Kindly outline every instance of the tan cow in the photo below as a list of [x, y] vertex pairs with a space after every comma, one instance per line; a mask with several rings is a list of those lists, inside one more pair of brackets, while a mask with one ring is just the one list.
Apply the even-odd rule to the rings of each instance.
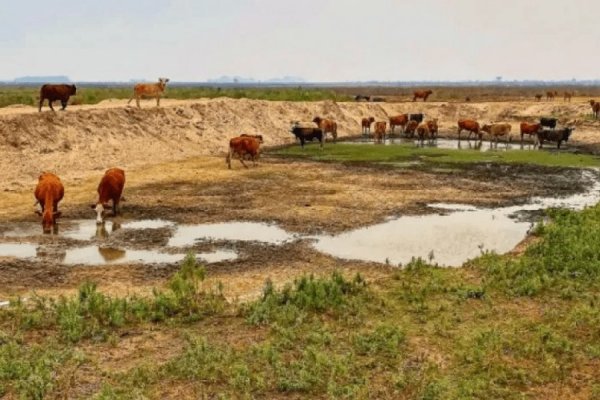
[[495, 139], [496, 144], [498, 141], [500, 136], [506, 136], [506, 141], [507, 145], [511, 138], [510, 134], [511, 130], [511, 125], [507, 123], [495, 123], [493, 124], [486, 124], [480, 129], [484, 132], [487, 132], [491, 137], [491, 139]]
[[428, 140], [432, 139], [431, 130], [430, 132], [429, 124], [425, 122], [418, 124], [416, 130], [419, 142], [424, 142], [425, 139], [429, 139]]
[[337, 139], [337, 123], [332, 120], [322, 118], [318, 116], [313, 119], [313, 121], [317, 126], [319, 128], [323, 130], [323, 137], [325, 141], [327, 133], [331, 133], [333, 138], [334, 144]]
[[377, 121], [379, 122], [375, 122], [375, 130], [374, 137], [375, 141], [381, 143], [384, 139], [385, 141], [385, 135], [387, 124], [385, 121]]
[[148, 84], [142, 84], [142, 83], [134, 85], [134, 94], [129, 100], [127, 104], [129, 105], [131, 101], [135, 98], [136, 100], [137, 107], [140, 108], [140, 98], [156, 98], [158, 108], [160, 104], [160, 98], [164, 91], [169, 80], [168, 78], [159, 78], [158, 83]]

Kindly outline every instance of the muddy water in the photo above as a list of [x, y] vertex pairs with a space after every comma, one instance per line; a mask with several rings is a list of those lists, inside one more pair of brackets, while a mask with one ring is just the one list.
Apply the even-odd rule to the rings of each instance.
[[552, 207], [560, 207], [579, 209], [595, 204], [600, 201], [600, 182], [596, 182], [588, 192], [560, 199], [552, 198], [532, 198], [530, 202], [524, 205], [492, 209], [478, 208], [466, 205], [448, 204], [432, 204], [428, 206], [440, 210], [440, 214], [435, 214], [420, 216], [406, 216], [393, 219], [383, 223], [343, 233], [339, 235], [316, 237], [316, 241], [313, 245], [317, 250], [339, 258], [388, 263], [396, 265], [409, 263], [413, 257], [420, 257], [443, 266], [458, 266], [488, 250], [503, 254], [513, 249], [526, 235], [533, 226], [532, 222], [517, 220], [516, 215], [521, 212], [541, 210]]
[[[89, 246], [67, 250], [63, 263], [68, 264], [99, 265], [136, 263], [176, 263], [181, 261], [185, 258], [185, 254], [170, 254], [147, 250], [127, 250], [107, 247]], [[200, 253], [196, 254], [197, 259], [210, 263], [236, 259], [238, 255], [232, 251], [219, 250], [211, 253]]]
[[263, 223], [243, 222], [231, 222], [227, 223], [223, 223], [196, 225], [186, 225], [178, 226], [174, 234], [168, 242], [168, 246], [179, 247], [183, 247], [192, 245], [199, 240], [228, 241], [255, 241], [272, 244], [281, 244], [287, 241], [294, 240], [295, 236], [276, 226]]
[[[444, 149], [464, 149], [479, 150], [483, 152], [488, 151], [524, 150], [535, 150], [533, 144], [529, 143], [512, 142], [507, 144], [506, 142], [501, 141], [497, 144], [493, 142], [488, 141], [466, 140], [438, 139], [432, 142], [427, 142], [421, 143], [417, 140], [404, 138], [388, 138], [382, 143], [385, 145], [413, 145], [421, 147], [430, 147]], [[343, 143], [354, 144], [375, 144], [372, 139], [361, 138], [355, 140], [343, 142]]]
[[32, 244], [26, 243], [0, 243], [0, 257], [8, 257], [27, 258], [31, 258], [36, 256], [36, 250], [37, 246]]

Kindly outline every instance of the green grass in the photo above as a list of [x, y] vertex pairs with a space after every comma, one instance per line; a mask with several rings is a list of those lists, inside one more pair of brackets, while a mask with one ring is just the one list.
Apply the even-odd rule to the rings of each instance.
[[[332, 90], [300, 87], [294, 88], [224, 88], [198, 87], [168, 87], [163, 98], [182, 99], [210, 98], [225, 97], [240, 99], [244, 98], [261, 100], [284, 101], [316, 101], [325, 100], [348, 101], [353, 100], [349, 95], [338, 94]], [[70, 98], [70, 104], [96, 104], [107, 99], [129, 99], [132, 94], [132, 87], [93, 87], [83, 86], [77, 88], [77, 95]], [[14, 104], [37, 105], [39, 100], [39, 88], [29, 87], [0, 87], [0, 107], [5, 107]]]
[[[65, 397], [107, 399], [163, 398], [168, 396], [229, 398], [436, 399], [524, 399], [568, 397], [569, 393], [585, 398], [599, 398], [600, 380], [596, 372], [600, 366], [600, 205], [580, 211], [550, 210], [551, 224], [542, 225], [534, 232], [539, 238], [520, 256], [485, 254], [459, 269], [436, 268], [419, 259], [375, 282], [336, 273], [326, 277], [303, 276], [279, 289], [267, 281], [261, 297], [246, 303], [226, 303], [216, 294], [203, 290], [204, 271], [190, 256], [163, 289], [148, 297], [113, 298], [99, 292], [93, 284], [83, 285], [78, 295], [53, 302], [45, 299], [27, 303], [14, 302], [8, 309], [0, 309], [0, 397], [33, 399]], [[138, 343], [152, 344], [157, 330], [171, 333], [182, 340], [168, 343], [170, 353], [148, 350], [140, 357], [132, 357], [118, 371], [101, 367], [108, 347], [115, 351], [134, 333]], [[95, 392], [77, 392], [83, 387]], [[127, 352], [132, 342], [122, 345]]]
[[577, 154], [561, 151], [536, 150], [528, 151], [514, 150], [482, 151], [470, 149], [443, 149], [432, 147], [417, 147], [412, 143], [384, 146], [365, 144], [338, 144], [326, 144], [323, 150], [316, 144], [307, 145], [304, 150], [299, 146], [290, 146], [273, 151], [272, 154], [282, 157], [291, 158], [298, 158], [324, 162], [343, 162], [348, 163], [357, 162], [366, 163], [389, 164], [404, 167], [409, 163], [418, 162], [425, 166], [448, 165], [458, 166], [475, 163], [534, 164], [544, 166], [569, 167], [600, 167], [600, 158], [589, 154]]

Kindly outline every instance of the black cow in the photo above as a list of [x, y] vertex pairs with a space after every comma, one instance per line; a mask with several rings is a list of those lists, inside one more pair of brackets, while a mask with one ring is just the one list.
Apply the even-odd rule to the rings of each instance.
[[541, 118], [540, 119], [540, 123], [542, 126], [543, 127], [551, 128], [552, 129], [556, 128], [557, 120], [557, 118], [549, 118], [543, 117]]
[[321, 147], [323, 147], [323, 130], [319, 128], [292, 126], [291, 133], [295, 135], [300, 141], [302, 148], [303, 148], [306, 141], [312, 141], [316, 138], [320, 143]]
[[370, 96], [360, 95], [356, 95], [355, 97], [355, 101], [370, 101], [371, 97]]
[[423, 113], [420, 113], [416, 114], [410, 114], [409, 116], [409, 120], [412, 121], [417, 121], [415, 122], [421, 123], [422, 122], [424, 118], [424, 114]]
[[386, 100], [385, 98], [381, 97], [374, 97], [370, 100], [373, 102], [385, 102]]
[[539, 146], [541, 149], [543, 144], [544, 140], [549, 141], [557, 142], [557, 148], [560, 149], [561, 144], [563, 141], [567, 142], [571, 133], [576, 129], [571, 127], [567, 127], [562, 129], [554, 130], [542, 130], [537, 133]]

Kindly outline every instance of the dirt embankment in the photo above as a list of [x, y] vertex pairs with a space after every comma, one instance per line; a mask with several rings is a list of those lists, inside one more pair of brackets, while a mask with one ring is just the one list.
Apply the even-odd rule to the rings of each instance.
[[[464, 117], [476, 118], [482, 121], [508, 121], [514, 123], [513, 132], [518, 132], [518, 121], [534, 119], [542, 115], [558, 116], [562, 123], [589, 115], [589, 105], [582, 100], [571, 103], [552, 102], [430, 103], [362, 103], [307, 102], [278, 102], [240, 99], [165, 100], [162, 107], [157, 109], [147, 102], [141, 110], [127, 106], [124, 100], [111, 100], [92, 106], [70, 106], [66, 112], [39, 112], [33, 107], [13, 107], [0, 109], [0, 181], [4, 182], [3, 189], [18, 190], [33, 185], [41, 170], [53, 171], [66, 178], [82, 178], [114, 166], [128, 168], [179, 160], [198, 155], [216, 155], [225, 153], [228, 138], [241, 133], [264, 134], [266, 146], [286, 144], [294, 141], [289, 129], [291, 121], [299, 121], [311, 125], [312, 118], [317, 115], [335, 119], [338, 123], [340, 136], [357, 135], [360, 131], [360, 119], [368, 115], [382, 121], [398, 113], [425, 113], [428, 118], [438, 118], [442, 131], [453, 132], [456, 120]], [[581, 122], [574, 140], [592, 141], [600, 126], [597, 122]]]

